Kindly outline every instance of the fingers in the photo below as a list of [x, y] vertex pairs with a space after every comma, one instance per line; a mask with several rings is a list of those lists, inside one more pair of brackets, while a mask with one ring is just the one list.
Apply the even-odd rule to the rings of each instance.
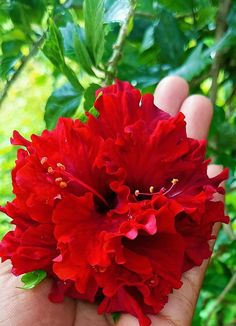
[[172, 115], [172, 116], [176, 115], [180, 108], [183, 102], [187, 97], [188, 96], [189, 88], [188, 83], [183, 79], [177, 76], [170, 76], [161, 80], [156, 89], [154, 95], [154, 102], [156, 106]]
[[187, 130], [187, 135], [192, 138], [199, 139], [206, 139], [207, 137], [211, 121], [212, 120], [213, 110], [211, 102], [207, 97], [200, 95], [192, 95], [187, 98], [183, 103], [180, 110], [185, 115], [187, 124], [186, 128]]
[[207, 137], [211, 121], [212, 120], [213, 110], [211, 102], [207, 97], [200, 95], [193, 95], [188, 97], [189, 87], [187, 82], [183, 79], [177, 76], [170, 76], [163, 79], [158, 85], [155, 91], [154, 96], [154, 103], [161, 109], [167, 112], [172, 116], [176, 115], [179, 111], [183, 112], [186, 117], [187, 127], [187, 133], [189, 137], [197, 139], [206, 139]]
[[34, 289], [30, 290], [24, 290], [17, 288], [23, 285], [21, 284], [20, 278], [12, 275], [10, 271], [12, 265], [7, 261], [0, 265], [0, 282], [1, 286], [0, 297], [0, 325], [9, 326], [15, 325], [19, 326], [30, 325], [52, 325], [57, 326], [72, 325], [73, 323], [75, 312], [75, 305], [73, 300], [68, 299], [67, 298], [63, 304], [55, 304], [50, 302], [47, 297], [51, 287], [51, 283], [49, 280], [45, 280]]
[[81, 301], [78, 301], [77, 304], [76, 314], [76, 318], [73, 325], [78, 326], [93, 326], [91, 325], [98, 326], [110, 326], [114, 325], [110, 316], [103, 314], [105, 315], [98, 315], [97, 310], [97, 305]]

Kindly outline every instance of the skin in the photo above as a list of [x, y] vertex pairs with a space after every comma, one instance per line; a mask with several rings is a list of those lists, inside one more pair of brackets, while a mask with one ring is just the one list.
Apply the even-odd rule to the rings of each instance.
[[[99, 316], [96, 311], [97, 307], [94, 305], [79, 301], [75, 301], [67, 298], [63, 304], [54, 304], [48, 301], [47, 297], [50, 287], [50, 281], [46, 280], [33, 290], [25, 291], [18, 289], [17, 286], [21, 286], [20, 279], [11, 275], [10, 270], [11, 266], [9, 262], [5, 262], [0, 265], [0, 282], [1, 286], [0, 297], [0, 325], [9, 326], [23, 326], [27, 325], [42, 326], [52, 325], [57, 326], [104, 326], [113, 325], [112, 318], [108, 315]], [[200, 139], [207, 138], [208, 132], [212, 117], [213, 112], [211, 103], [209, 99], [200, 95], [194, 95], [188, 96], [189, 92], [189, 88], [187, 82], [181, 78], [176, 76], [171, 76], [163, 79], [156, 88], [154, 96], [156, 105], [172, 115], [176, 115], [178, 111], [182, 111], [186, 117], [188, 135], [193, 138]], [[180, 289], [176, 290], [169, 296], [169, 300], [162, 311], [156, 316], [151, 316], [153, 326], [190, 326], [195, 308], [195, 307], [202, 283], [209, 261], [204, 261], [200, 267], [196, 267], [184, 274], [182, 278], [183, 285]], [[123, 314], [116, 326], [139, 326], [138, 320], [132, 316]], [[222, 166], [212, 165], [209, 168], [209, 176], [213, 176], [222, 171]], [[215, 224], [213, 232], [217, 234], [220, 226]], [[224, 200], [219, 195], [217, 200]], [[214, 242], [209, 245], [213, 246]]]

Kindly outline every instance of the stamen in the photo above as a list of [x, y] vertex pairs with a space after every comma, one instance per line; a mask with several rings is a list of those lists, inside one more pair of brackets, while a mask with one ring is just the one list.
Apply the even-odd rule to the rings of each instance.
[[174, 187], [178, 182], [180, 180], [176, 179], [172, 179], [171, 184], [172, 182], [172, 186], [167, 190], [162, 194], [165, 195], [169, 193]]
[[58, 178], [57, 179], [56, 177], [55, 182], [58, 183], [62, 181], [64, 180], [60, 177]]
[[149, 193], [143, 193], [138, 190], [137, 188], [134, 193], [136, 197], [137, 197], [141, 195], [146, 196], [152, 196], [157, 194], [161, 194], [165, 195], [168, 194], [179, 181], [177, 178], [173, 178], [171, 182], [172, 185], [171, 185], [169, 189], [167, 189], [163, 187], [158, 191], [160, 192], [154, 192], [154, 186], [150, 186], [149, 191]]
[[135, 190], [135, 196], [139, 196], [140, 193], [139, 190]]
[[172, 179], [171, 183], [174, 185], [178, 183], [180, 181], [176, 178], [175, 178], [173, 179]]
[[61, 182], [60, 182], [59, 186], [61, 186], [59, 187], [63, 189], [67, 187], [67, 183], [63, 181]]
[[150, 186], [149, 190], [151, 194], [152, 193], [154, 192], [154, 186]]
[[52, 166], [48, 167], [48, 171], [47, 169], [48, 173], [52, 174], [54, 171], [52, 167], [50, 167]]
[[49, 159], [46, 157], [42, 157], [42, 160], [41, 158], [40, 162], [43, 166], [47, 161]]
[[57, 167], [64, 171], [65, 171], [65, 166], [61, 163], [57, 163]]

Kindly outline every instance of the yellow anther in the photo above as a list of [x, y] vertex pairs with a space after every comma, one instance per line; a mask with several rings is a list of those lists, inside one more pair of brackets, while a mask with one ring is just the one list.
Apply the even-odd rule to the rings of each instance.
[[63, 180], [60, 176], [59, 178], [56, 178], [55, 181], [57, 183], [61, 182]]
[[61, 182], [60, 182], [59, 186], [61, 186], [59, 187], [63, 189], [67, 187], [67, 183], [63, 181]]
[[139, 190], [135, 190], [135, 196], [139, 196]]
[[48, 167], [48, 171], [47, 169], [48, 173], [52, 174], [54, 171], [52, 167]]
[[47, 161], [49, 159], [46, 157], [42, 157], [42, 160], [41, 158], [40, 162], [43, 166]]
[[152, 193], [154, 192], [154, 186], [150, 186], [149, 190], [151, 194]]
[[65, 166], [61, 163], [57, 163], [57, 167], [61, 169], [61, 170], [65, 170]]
[[178, 183], [180, 181], [178, 179], [174, 178], [174, 180], [173, 178], [171, 182], [172, 184], [173, 185], [174, 185]]

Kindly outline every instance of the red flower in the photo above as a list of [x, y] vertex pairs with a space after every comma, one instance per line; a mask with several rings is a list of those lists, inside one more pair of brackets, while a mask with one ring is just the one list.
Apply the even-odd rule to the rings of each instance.
[[181, 287], [181, 274], [196, 265], [200, 265], [211, 253], [208, 242], [212, 237], [212, 226], [218, 221], [227, 222], [228, 218], [224, 216], [223, 203], [213, 201], [213, 195], [217, 192], [223, 192], [219, 182], [227, 178], [227, 170], [214, 178], [207, 178], [207, 168], [209, 161], [205, 161], [205, 142], [187, 138], [184, 117], [181, 113], [173, 118], [154, 106], [152, 94], [143, 95], [128, 83], [117, 81], [115, 85], [110, 86], [101, 90], [94, 105], [99, 113], [98, 119], [90, 115], [86, 124], [68, 119], [60, 119], [54, 131], [44, 131], [41, 136], [32, 136], [31, 143], [15, 132], [12, 143], [27, 147], [18, 151], [18, 159], [12, 175], [15, 200], [1, 209], [12, 218], [15, 229], [6, 235], [0, 245], [0, 255], [4, 260], [11, 259], [13, 266], [13, 272], [17, 275], [38, 269], [46, 270], [49, 276], [55, 279], [50, 299], [55, 302], [61, 302], [65, 296], [91, 301], [101, 301], [98, 312], [127, 312], [137, 316], [141, 326], [150, 325], [150, 320], [145, 314], [157, 314], [168, 300], [168, 294], [175, 288]]

